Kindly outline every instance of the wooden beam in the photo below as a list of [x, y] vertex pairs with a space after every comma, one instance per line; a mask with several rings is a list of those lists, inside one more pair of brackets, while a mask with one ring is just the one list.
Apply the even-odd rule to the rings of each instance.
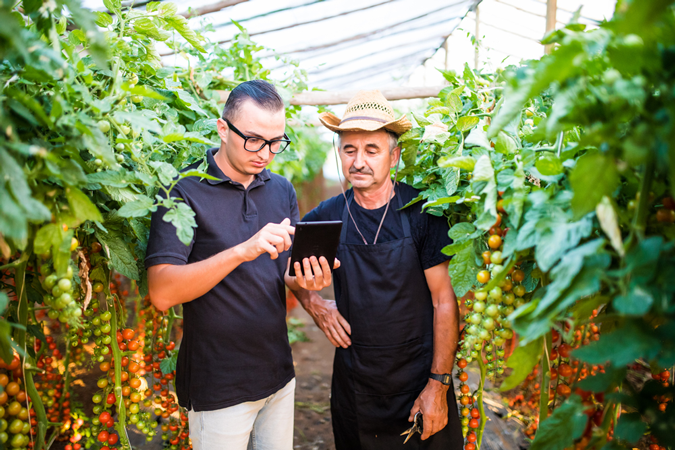
[[211, 4], [196, 8], [194, 8], [188, 12], [181, 13], [185, 18], [189, 18], [203, 15], [219, 11], [228, 7], [233, 6], [247, 1], [249, 0], [221, 0], [221, 1]]
[[[556, 24], [557, 6], [557, 0], [547, 0], [546, 21], [546, 34], [555, 29]], [[553, 48], [553, 44], [548, 44], [545, 48], [546, 53], [550, 53]]]
[[480, 39], [480, 12], [479, 5], [476, 5], [475, 12], [475, 28], [474, 63], [474, 71], [479, 69], [480, 49], [479, 51]]
[[[296, 93], [290, 101], [290, 105], [310, 105], [314, 106], [347, 104], [351, 98], [357, 94], [358, 90], [349, 90], [332, 92], [322, 91], [312, 91]], [[427, 86], [423, 87], [400, 87], [380, 90], [387, 100], [397, 100], [412, 99], [436, 97], [445, 86]], [[224, 103], [229, 95], [229, 91], [217, 91], [220, 96], [220, 103]]]

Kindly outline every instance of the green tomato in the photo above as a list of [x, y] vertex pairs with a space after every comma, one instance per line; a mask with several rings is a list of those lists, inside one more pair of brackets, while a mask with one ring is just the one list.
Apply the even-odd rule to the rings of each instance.
[[19, 448], [23, 446], [24, 440], [23, 435], [21, 434], [15, 434], [12, 437], [10, 441], [10, 446], [13, 448]]
[[102, 395], [100, 394], [94, 394], [92, 397], [92, 402], [97, 404], [102, 402]]
[[102, 348], [101, 347], [101, 351], [102, 355], [108, 355], [110, 351], [110, 350], [107, 346]]
[[494, 278], [498, 275], [504, 270], [504, 266], [503, 266], [499, 264], [495, 264], [492, 268], [491, 270], [491, 274], [492, 278]]
[[479, 335], [480, 339], [485, 340], [487, 340], [491, 338], [490, 333], [486, 328], [485, 330], [484, 328], [480, 330]]
[[142, 101], [143, 97], [139, 95], [133, 95], [131, 98], [132, 102], [135, 103], [140, 103]]
[[132, 130], [132, 136], [135, 140], [136, 139], [140, 136], [140, 131], [134, 130]]
[[112, 317], [112, 315], [110, 311], [106, 311], [101, 314], [101, 320], [105, 321], [105, 322], [109, 321]]
[[99, 130], [104, 133], [107, 133], [110, 129], [110, 123], [106, 120], [100, 120], [97, 125], [98, 125]]
[[4, 432], [8, 427], [8, 423], [7, 420], [3, 419], [1, 419], [0, 422], [0, 432]]
[[79, 310], [79, 307], [76, 307], [72, 309], [72, 317], [74, 317], [78, 318], [82, 316], [82, 312], [80, 308]]
[[477, 325], [481, 323], [482, 318], [480, 314], [476, 313], [475, 313], [471, 315], [469, 320], [471, 324]]
[[125, 147], [126, 146], [122, 143], [117, 143], [115, 147], [117, 151], [124, 151]]
[[56, 274], [51, 274], [44, 279], [43, 285], [46, 290], [52, 290], [56, 284], [58, 280], [58, 278]]
[[502, 253], [501, 251], [496, 251], [491, 254], [490, 259], [493, 264], [501, 264], [503, 260]]
[[642, 38], [638, 35], [634, 34], [630, 34], [625, 36], [623, 40], [623, 44], [628, 47], [639, 48], [641, 48], [644, 44]]
[[0, 443], [4, 443], [3, 444], [7, 442], [9, 438], [8, 433], [5, 432], [5, 431], [1, 431], [3, 432], [0, 432]]
[[60, 314], [58, 310], [54, 309], [52, 309], [48, 311], [48, 317], [53, 320], [54, 320], [58, 319], [59, 315]]
[[121, 125], [120, 128], [121, 131], [125, 136], [130, 134], [128, 133], [132, 132], [131, 131], [130, 127], [125, 125]]
[[485, 313], [489, 316], [491, 317], [495, 317], [499, 314], [499, 310], [496, 304], [491, 304], [485, 309]]
[[496, 325], [495, 320], [491, 317], [484, 317], [481, 323], [484, 328], [489, 331], [494, 329]]
[[511, 292], [507, 292], [503, 297], [502, 302], [507, 305], [511, 305], [514, 303], [515, 299], [515, 295]]
[[94, 405], [94, 408], [93, 406], [92, 410], [95, 415], [100, 415], [100, 414], [104, 409], [103, 405], [97, 404], [99, 405]]
[[94, 317], [91, 322], [93, 326], [99, 326], [101, 322], [99, 317]]
[[30, 423], [27, 421], [23, 423], [23, 425], [22, 434], [27, 435], [30, 431]]
[[111, 332], [111, 325], [108, 323], [101, 325], [100, 329], [102, 333], [107, 334]]
[[112, 340], [112, 337], [109, 335], [105, 335], [107, 336], [103, 336], [101, 339], [102, 344], [107, 345], [111, 344]]
[[621, 73], [617, 70], [612, 68], [612, 69], [607, 70], [603, 75], [603, 79], [604, 83], [608, 85], [612, 85], [622, 78]]
[[[136, 413], [132, 413], [129, 418], [130, 423], [134, 424], [137, 423], [138, 423], [139, 419], [137, 414]], [[137, 407], [137, 404], [134, 404], [131, 406], [136, 405]], [[130, 410], [131, 412], [131, 409]]]
[[66, 278], [63, 278], [58, 281], [58, 286], [63, 292], [67, 292], [71, 290], [72, 286], [72, 284], [71, 280]]
[[497, 286], [490, 290], [489, 294], [491, 298], [497, 301], [501, 301], [503, 294], [502, 289]]
[[135, 414], [136, 414], [139, 412], [140, 408], [138, 404], [139, 403], [133, 403], [129, 406], [129, 409], [130, 413]]
[[11, 424], [10, 424], [8, 429], [10, 433], [15, 434], [21, 433], [23, 429], [23, 425], [24, 425], [23, 421], [17, 418], [17, 419], [12, 420]]
[[58, 298], [63, 292], [59, 287], [58, 285], [57, 285], [53, 287], [51, 291], [53, 296], [56, 298]]
[[116, 156], [116, 161], [121, 164], [122, 163], [125, 161], [124, 155], [118, 154]]
[[487, 295], [488, 295], [487, 291], [476, 291], [474, 294], [475, 299], [480, 301], [484, 301], [487, 299]]
[[525, 300], [523, 298], [519, 297], [518, 297], [515, 299], [514, 306], [517, 308], [525, 304]]
[[102, 166], [103, 163], [101, 159], [97, 158], [94, 161], [94, 165], [98, 167]]
[[69, 265], [67, 268], [66, 272], [65, 277], [71, 279], [73, 276], [73, 270], [72, 266]]
[[476, 301], [473, 306], [473, 310], [478, 313], [485, 311], [486, 306], [484, 302], [480, 301]]

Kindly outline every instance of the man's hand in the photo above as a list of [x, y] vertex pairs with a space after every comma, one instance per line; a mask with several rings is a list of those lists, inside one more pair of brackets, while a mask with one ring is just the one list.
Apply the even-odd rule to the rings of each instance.
[[351, 344], [349, 336], [351, 333], [351, 327], [344, 317], [339, 313], [335, 301], [322, 299], [318, 294], [313, 294], [311, 301], [306, 302], [302, 302], [304, 308], [312, 317], [318, 327], [323, 331], [330, 342], [336, 347], [348, 348]]
[[435, 380], [430, 379], [427, 385], [417, 398], [411, 410], [408, 422], [412, 422], [416, 413], [421, 411], [423, 418], [423, 432], [421, 438], [423, 441], [443, 429], [448, 424], [448, 415], [447, 392], [449, 387]]
[[279, 224], [270, 223], [264, 226], [261, 230], [248, 240], [238, 246], [245, 261], [252, 261], [262, 254], [266, 252], [270, 254], [271, 259], [277, 259], [279, 254], [289, 249], [292, 243], [290, 236], [295, 233], [295, 227], [290, 226], [290, 219], [286, 218]]
[[[331, 285], [332, 279], [331, 271], [326, 258], [322, 256], [318, 259], [313, 256], [310, 258], [304, 258], [302, 267], [299, 262], [295, 262], [294, 267], [296, 276], [294, 278], [297, 285], [301, 288], [312, 291], [318, 291]], [[333, 269], [336, 269], [340, 267], [339, 259], [335, 259]]]

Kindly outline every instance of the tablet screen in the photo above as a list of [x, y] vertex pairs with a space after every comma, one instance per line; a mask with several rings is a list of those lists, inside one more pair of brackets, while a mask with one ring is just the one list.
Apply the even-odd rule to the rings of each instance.
[[318, 221], [316, 222], [298, 222], [295, 227], [295, 234], [291, 254], [291, 265], [289, 271], [289, 276], [295, 276], [295, 272], [294, 265], [297, 260], [302, 266], [302, 259], [314, 256], [318, 259], [322, 256], [326, 258], [332, 271], [333, 264], [335, 259], [338, 245], [339, 244], [342, 221]]

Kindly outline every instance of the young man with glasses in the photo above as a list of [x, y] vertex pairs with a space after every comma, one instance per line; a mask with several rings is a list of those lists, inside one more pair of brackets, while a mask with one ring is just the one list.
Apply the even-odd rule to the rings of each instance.
[[[163, 219], [167, 209], [160, 208], [153, 214], [146, 259], [151, 302], [162, 311], [183, 304], [184, 332], [178, 356], [176, 386], [179, 403], [189, 411], [190, 435], [194, 449], [261, 450], [290, 450], [292, 446], [295, 379], [291, 351], [287, 338], [284, 276], [298, 212], [295, 192], [290, 182], [266, 169], [275, 156], [287, 148], [290, 142], [285, 132], [285, 114], [283, 102], [273, 86], [265, 81], [256, 80], [240, 84], [231, 92], [217, 126], [222, 145], [207, 151], [208, 173], [218, 180], [189, 177], [181, 180], [171, 192], [192, 207], [198, 227], [188, 247], [178, 240], [174, 226]], [[313, 272], [288, 281], [317, 291], [331, 283], [327, 261], [312, 261]], [[184, 169], [196, 169], [198, 163]]]

